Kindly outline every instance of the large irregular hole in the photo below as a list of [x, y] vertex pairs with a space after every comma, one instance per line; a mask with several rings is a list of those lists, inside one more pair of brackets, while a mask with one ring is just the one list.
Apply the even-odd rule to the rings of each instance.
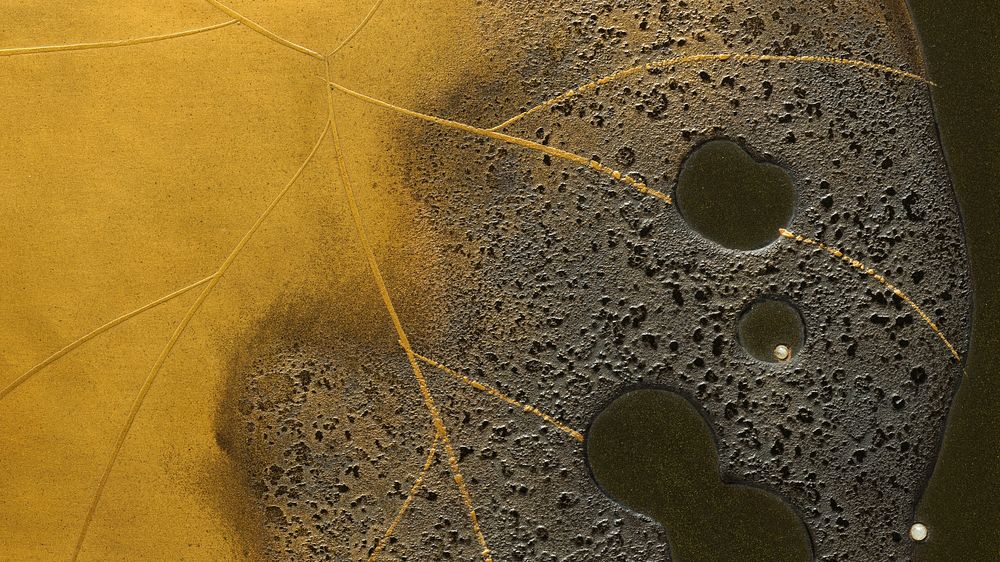
[[805, 324], [800, 312], [791, 302], [776, 296], [766, 296], [750, 304], [743, 312], [738, 321], [737, 332], [738, 340], [743, 348], [752, 356], [759, 360], [774, 363], [788, 362], [795, 358], [801, 350], [805, 342]]
[[586, 444], [588, 464], [595, 480], [603, 491], [618, 503], [656, 519], [667, 531], [673, 560], [738, 561], [806, 561], [812, 559], [812, 545], [803, 522], [787, 503], [766, 490], [725, 481], [719, 471], [717, 448], [708, 424], [692, 403], [675, 393], [660, 389], [646, 388], [625, 393], [596, 416], [587, 434]]
[[687, 158], [682, 167], [675, 192], [675, 200], [680, 214], [694, 230], [706, 238], [728, 248], [742, 250], [753, 250], [766, 246], [779, 237], [778, 230], [788, 226], [792, 218], [795, 199], [795, 190], [787, 173], [777, 165], [757, 161], [737, 144], [727, 140], [713, 140], [699, 146]]

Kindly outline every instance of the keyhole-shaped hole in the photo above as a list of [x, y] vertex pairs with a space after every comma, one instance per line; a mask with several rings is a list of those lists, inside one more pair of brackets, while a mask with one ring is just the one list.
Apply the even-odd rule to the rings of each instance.
[[586, 444], [588, 463], [593, 477], [604, 492], [621, 504], [655, 519], [667, 529], [673, 560], [771, 562], [812, 560], [812, 548], [806, 528], [791, 507], [775, 495], [763, 489], [727, 481], [719, 472], [716, 445], [709, 427], [697, 409], [685, 398], [665, 390], [649, 388], [631, 391], [618, 398], [596, 416], [588, 432]]

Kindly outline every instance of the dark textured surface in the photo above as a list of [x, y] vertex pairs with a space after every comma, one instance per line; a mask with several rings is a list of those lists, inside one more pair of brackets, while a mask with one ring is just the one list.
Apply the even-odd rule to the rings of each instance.
[[[718, 440], [720, 472], [783, 497], [802, 516], [819, 560], [907, 560], [914, 547], [905, 536], [937, 453], [942, 425], [962, 370], [920, 317], [888, 289], [822, 251], [784, 239], [755, 252], [728, 251], [691, 231], [676, 209], [584, 168], [456, 132], [400, 119], [394, 134], [407, 156], [393, 172], [410, 178], [419, 228], [450, 239], [426, 274], [447, 289], [443, 298], [404, 293], [396, 300], [440, 311], [434, 322], [409, 321], [408, 328], [416, 349], [581, 429], [623, 390], [640, 385], [661, 385], [699, 402]], [[627, 78], [524, 119], [508, 132], [603, 161], [669, 193], [691, 148], [715, 137], [733, 138], [787, 170], [798, 193], [791, 230], [835, 246], [900, 285], [962, 351], [966, 346], [970, 294], [960, 222], [938, 141], [926, 84], [870, 70], [823, 64], [707, 62]], [[403, 357], [387, 328], [383, 338], [350, 327], [309, 347], [293, 336], [279, 338], [266, 361], [235, 366], [233, 398], [242, 417], [228, 422], [234, 454], [247, 455], [248, 484], [263, 495], [272, 550], [310, 552], [317, 559], [359, 558], [391, 520], [423, 458], [431, 433]], [[502, 81], [467, 84], [450, 99], [428, 102], [438, 114], [488, 126], [596, 75], [654, 59], [708, 52], [827, 55], [863, 59], [922, 72], [905, 12], [898, 5], [849, 8], [833, 2], [811, 4], [772, 1], [764, 11], [741, 2], [587, 3], [534, 7], [513, 3], [482, 7], [486, 54], [511, 68]], [[666, 537], [657, 523], [628, 511], [598, 491], [587, 472], [580, 444], [539, 420], [439, 375], [431, 375], [487, 538], [498, 560], [666, 560]], [[477, 549], [444, 463], [438, 463], [389, 553], [409, 560], [476, 557]], [[765, 294], [783, 295], [799, 304], [810, 336], [795, 362], [766, 365], [748, 356], [736, 342], [736, 319], [749, 302]]]
[[[396, 513], [426, 455], [432, 433], [403, 354], [394, 352], [395, 342], [350, 310], [351, 303], [295, 301], [287, 307], [276, 308], [232, 365], [234, 383], [220, 409], [220, 446], [246, 471], [242, 489], [263, 512], [257, 528], [244, 530], [261, 542], [259, 556], [268, 559], [364, 560]], [[667, 538], [657, 526], [608, 499], [589, 478], [580, 443], [523, 413], [499, 406], [496, 400], [427, 370], [458, 452], [467, 483], [472, 487], [496, 560], [626, 560], [667, 559]], [[411, 509], [386, 552], [386, 558], [408, 560], [469, 560], [477, 558], [478, 550], [446, 463], [436, 459]]]

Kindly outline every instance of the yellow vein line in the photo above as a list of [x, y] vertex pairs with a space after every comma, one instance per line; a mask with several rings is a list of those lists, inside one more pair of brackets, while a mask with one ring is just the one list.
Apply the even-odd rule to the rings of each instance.
[[383, 4], [384, 0], [377, 0], [364, 18], [354, 29], [348, 36], [344, 38], [340, 44], [327, 55], [327, 57], [332, 56], [338, 52], [344, 47], [367, 25], [381, 5]]
[[[326, 90], [327, 105], [328, 109], [327, 117], [328, 121], [332, 121], [333, 115], [333, 98], [331, 89], [327, 87]], [[328, 82], [332, 80], [332, 72], [330, 59], [328, 58], [324, 60], [325, 73], [326, 81]]]
[[651, 196], [670, 204], [673, 199], [668, 195], [649, 187], [644, 183], [636, 180], [631, 177], [591, 159], [586, 158], [573, 153], [518, 137], [495, 131], [479, 128], [468, 124], [428, 115], [398, 106], [382, 100], [365, 95], [330, 81], [331, 86], [345, 93], [368, 103], [392, 110], [402, 114], [442, 126], [493, 139], [537, 151], [593, 169], [633, 188], [643, 194]]
[[490, 386], [470, 378], [436, 361], [414, 352], [415, 357], [431, 366], [435, 367], [456, 379], [477, 390], [485, 392], [515, 407], [539, 417], [553, 426], [569, 435], [578, 441], [583, 442], [585, 437], [579, 432], [573, 429], [535, 407], [518, 401]]
[[76, 349], [85, 343], [124, 322], [144, 312], [169, 301], [189, 291], [210, 281], [213, 276], [209, 276], [124, 314], [96, 328], [65, 346], [28, 370], [0, 391], [0, 401], [40, 371]]
[[492, 562], [490, 551], [483, 534], [469, 493], [459, 468], [457, 459], [445, 426], [431, 394], [426, 380], [414, 355], [407, 336], [395, 309], [366, 233], [350, 180], [341, 148], [335, 118], [331, 123], [335, 151], [345, 195], [351, 212], [352, 218], [372, 274], [382, 299], [417, 381], [427, 409], [431, 416], [437, 431], [441, 436], [453, 477], [469, 515], [474, 534], [482, 547], [482, 556], [485, 562]]
[[440, 440], [440, 434], [435, 434], [434, 438], [424, 464], [412, 486], [408, 494], [393, 520], [377, 544], [375, 549], [369, 557], [367, 562], [374, 562], [383, 550], [408, 511], [410, 506], [414, 500], [417, 493], [432, 465], [437, 451], [437, 447]]
[[866, 267], [863, 263], [848, 256], [839, 250], [823, 243], [797, 234], [785, 229], [778, 229], [781, 236], [795, 241], [802, 244], [814, 246], [843, 261], [853, 268], [871, 277], [876, 281], [887, 288], [914, 310], [924, 321], [944, 344], [952, 356], [961, 364], [961, 358], [956, 349], [934, 322], [930, 318], [907, 294], [892, 284], [883, 276], [879, 274], [873, 269]]
[[322, 55], [308, 48], [293, 42], [278, 35], [222, 3], [217, 0], [205, 0], [231, 17], [235, 18], [241, 23], [259, 34], [279, 44], [320, 60], [325, 59]]
[[822, 56], [761, 55], [745, 54], [705, 54], [678, 57], [659, 60], [627, 68], [602, 77], [549, 99], [527, 110], [512, 117], [506, 121], [489, 129], [493, 131], [503, 129], [520, 120], [536, 112], [553, 106], [566, 100], [595, 90], [600, 86], [638, 73], [664, 68], [679, 64], [713, 61], [754, 62], [795, 62], [828, 64], [870, 69], [888, 73], [936, 86], [936, 84], [925, 77], [893, 67], [861, 60]]
[[216, 272], [209, 280], [176, 328], [155, 362], [132, 404], [126, 421], [114, 444], [110, 458], [99, 483], [87, 514], [73, 554], [74, 561], [78, 558], [113, 468], [140, 409], [158, 374], [177, 342], [196, 313], [239, 254], [266, 219], [301, 175], [306, 166], [312, 159], [330, 129], [328, 121], [308, 155], [290, 179], [263, 211], [233, 249]]
[[121, 47], [156, 42], [198, 34], [216, 30], [239, 22], [234, 19], [204, 27], [165, 34], [137, 38], [87, 43], [8, 48], [0, 49], [0, 57], [45, 53]]

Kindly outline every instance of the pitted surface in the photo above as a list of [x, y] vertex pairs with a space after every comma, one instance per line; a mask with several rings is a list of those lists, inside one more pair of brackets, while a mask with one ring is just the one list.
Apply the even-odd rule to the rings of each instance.
[[[581, 166], [399, 116], [393, 133], [401, 156], [398, 170], [409, 182], [418, 226], [447, 240], [425, 271], [427, 282], [447, 289], [425, 306], [438, 312], [407, 322], [414, 349], [583, 431], [599, 410], [628, 388], [655, 384], [697, 400], [717, 437], [722, 473], [774, 492], [802, 516], [819, 560], [904, 560], [911, 554], [907, 531], [935, 458], [947, 411], [962, 370], [923, 319], [887, 287], [821, 250], [786, 238], [749, 253], [724, 248], [694, 233], [672, 207]], [[961, 352], [966, 346], [970, 292], [960, 220], [936, 132], [927, 83], [870, 69], [811, 62], [702, 61], [622, 78], [523, 118], [504, 131], [595, 159], [666, 193], [673, 188], [686, 154], [706, 140], [729, 137], [785, 168], [796, 190], [796, 208], [789, 230], [837, 248], [905, 291]], [[491, 82], [472, 83], [433, 104], [444, 117], [488, 127], [596, 76], [657, 59], [721, 52], [845, 57], [923, 72], [911, 29], [901, 2], [869, 7], [772, 1], [765, 10], [743, 2], [627, 2], [529, 6], [515, 1], [480, 7], [488, 36], [483, 53], [510, 66], [510, 74]], [[258, 420], [247, 441], [279, 469], [249, 476], [265, 485], [265, 503], [283, 513], [266, 524], [279, 545], [310, 536], [326, 545], [351, 537], [351, 551], [313, 550], [315, 559], [364, 558], [393, 516], [421, 464], [433, 432], [402, 353], [387, 335], [385, 345], [354, 350], [349, 344], [300, 349], [294, 361], [264, 365], [260, 375], [300, 379], [305, 368], [312, 390], [296, 387], [279, 417], [261, 406], [244, 413]], [[666, 535], [654, 521], [627, 511], [599, 492], [587, 474], [580, 444], [529, 415], [426, 368], [488, 541], [497, 560], [667, 560]], [[386, 552], [408, 560], [479, 556], [444, 462], [435, 464], [413, 510]], [[780, 295], [798, 304], [810, 335], [793, 363], [768, 365], [749, 357], [736, 340], [737, 319], [749, 303], [764, 295]], [[319, 423], [320, 416], [363, 425], [366, 439], [380, 432], [406, 454], [384, 455], [390, 467], [336, 495], [337, 482], [383, 454], [314, 436], [311, 425], [292, 437], [264, 438], [290, 423]], [[295, 503], [276, 492], [295, 466], [303, 466], [305, 495], [333, 494], [325, 506]], [[351, 404], [337, 385], [358, 377], [374, 387]], [[386, 385], [411, 393], [410, 407], [388, 407]], [[454, 514], [444, 519], [427, 503], [430, 492]], [[411, 290], [397, 297], [405, 304], [424, 297]], [[314, 389], [324, 378], [335, 381], [325, 394]], [[251, 383], [242, 393], [261, 394]]]

